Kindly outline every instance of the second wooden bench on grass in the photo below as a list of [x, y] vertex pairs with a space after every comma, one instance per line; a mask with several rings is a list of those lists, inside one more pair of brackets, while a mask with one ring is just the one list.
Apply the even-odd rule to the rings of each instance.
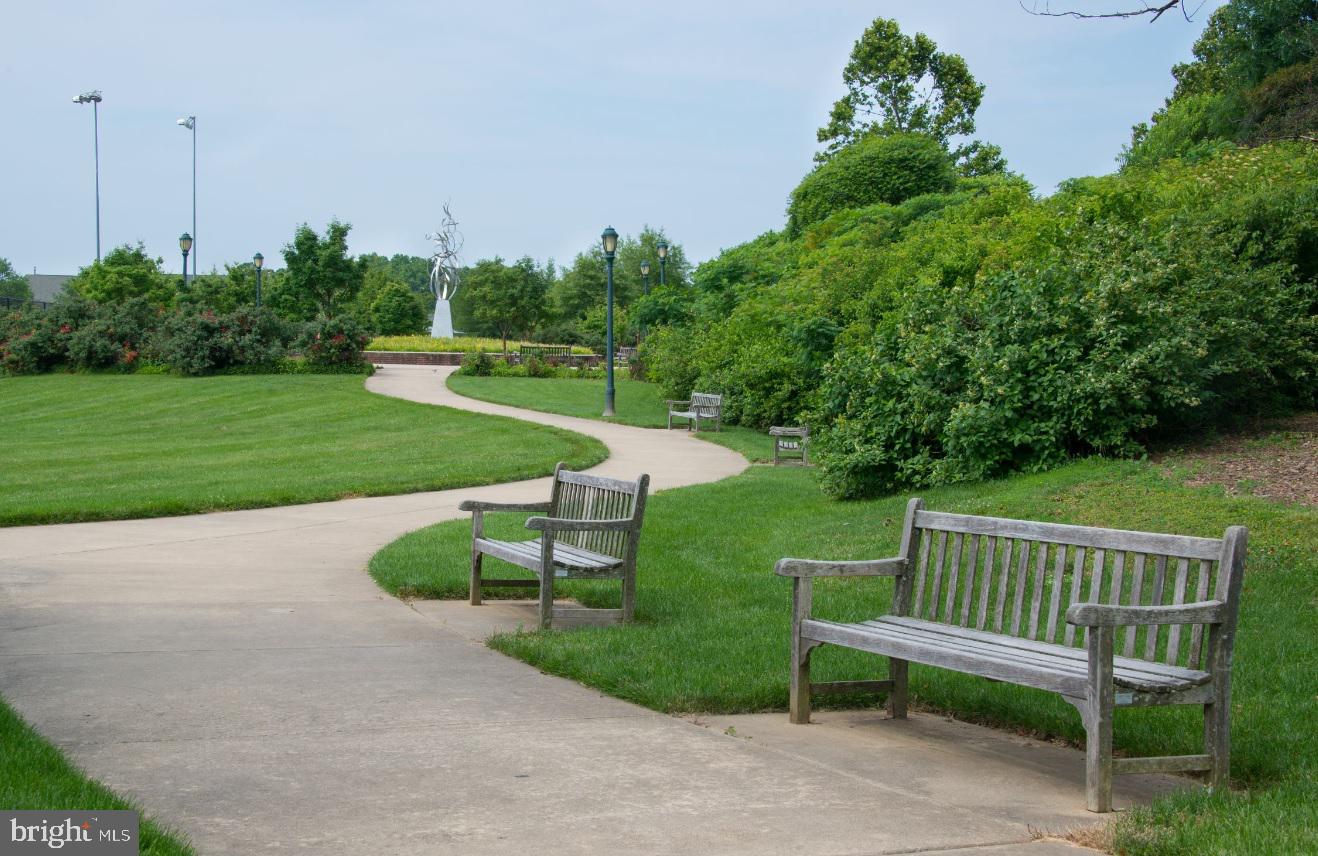
[[[461, 502], [460, 509], [472, 513], [473, 531], [470, 588], [470, 604], [480, 605], [483, 587], [496, 586], [538, 587], [539, 591], [539, 628], [550, 629], [553, 618], [553, 589], [555, 580], [584, 579], [613, 579], [622, 581], [621, 620], [630, 621], [634, 614], [637, 552], [650, 478], [643, 474], [634, 482], [589, 475], [564, 469], [562, 462], [556, 467], [549, 501], [532, 503]], [[528, 519], [525, 528], [542, 533], [537, 538], [520, 541], [507, 541], [484, 537], [484, 513], [513, 511], [545, 513]], [[533, 572], [538, 579], [483, 579], [482, 558], [488, 555]]]

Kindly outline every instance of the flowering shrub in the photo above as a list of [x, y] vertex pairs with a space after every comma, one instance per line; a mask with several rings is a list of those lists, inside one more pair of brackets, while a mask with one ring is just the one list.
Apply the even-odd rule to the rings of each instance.
[[335, 367], [360, 365], [363, 361], [362, 353], [369, 339], [355, 321], [348, 316], [312, 321], [306, 328], [300, 341], [300, 348], [308, 364], [315, 366]]

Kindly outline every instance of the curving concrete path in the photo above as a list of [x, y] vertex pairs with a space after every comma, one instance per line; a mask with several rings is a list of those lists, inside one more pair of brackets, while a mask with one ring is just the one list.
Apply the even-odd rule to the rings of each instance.
[[[1095, 821], [1084, 810], [1080, 753], [932, 717], [873, 724], [873, 715], [823, 715], [820, 727], [785, 728], [782, 715], [686, 720], [662, 716], [539, 672], [479, 644], [488, 631], [517, 619], [516, 606], [472, 607], [453, 603], [407, 605], [381, 593], [362, 569], [373, 552], [406, 531], [456, 516], [462, 497], [529, 498], [545, 495], [547, 479], [490, 487], [163, 519], [0, 529], [0, 694], [93, 776], [141, 802], [149, 813], [189, 835], [203, 855], [292, 850], [318, 854], [645, 853], [794, 854], [1070, 852], [1069, 845], [1032, 841], [1031, 828], [1058, 830]], [[443, 387], [443, 369], [387, 367], [367, 383], [375, 392], [557, 425], [601, 438], [613, 454], [597, 471], [631, 477], [648, 470], [659, 489], [723, 478], [747, 466], [735, 452], [687, 436], [525, 411], [459, 398]], [[1121, 781], [1137, 799], [1171, 786], [1172, 780], [1135, 776]]]

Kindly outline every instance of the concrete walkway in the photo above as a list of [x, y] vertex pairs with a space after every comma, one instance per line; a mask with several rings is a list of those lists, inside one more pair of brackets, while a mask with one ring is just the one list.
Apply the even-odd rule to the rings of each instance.
[[[292, 851], [320, 854], [685, 853], [720, 854], [850, 854], [926, 852], [1031, 853], [1076, 852], [1060, 842], [1031, 842], [1031, 828], [1056, 832], [1096, 821], [1083, 810], [1081, 754], [929, 716], [889, 723], [872, 714], [824, 714], [818, 727], [786, 728], [784, 715], [685, 720], [656, 714], [538, 672], [479, 643], [494, 627], [519, 621], [517, 605], [404, 604], [380, 592], [362, 569], [373, 552], [406, 531], [456, 516], [461, 498], [538, 499], [548, 488], [544, 479], [501, 486], [155, 520], [0, 529], [0, 694], [93, 776], [141, 802], [150, 814], [190, 836], [202, 855]], [[374, 392], [532, 419], [600, 437], [614, 454], [598, 471], [629, 477], [648, 470], [659, 489], [717, 479], [740, 472], [746, 461], [723, 448], [688, 436], [521, 411], [457, 398], [443, 387], [444, 370], [387, 367], [367, 383]], [[1125, 777], [1121, 799], [1143, 799], [1176, 783], [1166, 778]]]

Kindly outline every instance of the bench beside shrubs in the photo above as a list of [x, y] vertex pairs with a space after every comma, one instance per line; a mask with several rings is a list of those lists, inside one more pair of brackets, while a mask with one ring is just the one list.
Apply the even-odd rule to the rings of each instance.
[[[915, 662], [1058, 693], [1079, 711], [1086, 731], [1086, 794], [1089, 811], [1110, 812], [1113, 774], [1203, 771], [1213, 789], [1227, 786], [1229, 768], [1232, 653], [1246, 552], [1247, 529], [1232, 525], [1220, 540], [927, 511], [919, 498], [909, 502], [898, 556], [882, 560], [837, 562], [783, 558], [774, 572], [793, 579], [790, 721], [808, 723], [811, 692], [886, 691], [892, 717], [906, 717], [908, 664]], [[1114, 708], [1201, 704], [1204, 718], [1204, 753], [1191, 755], [1113, 759], [1112, 746]], [[860, 623], [841, 623], [812, 617], [812, 581], [818, 577], [891, 576], [896, 585], [891, 612]], [[810, 652], [826, 643], [889, 657], [888, 680], [810, 683]]]

